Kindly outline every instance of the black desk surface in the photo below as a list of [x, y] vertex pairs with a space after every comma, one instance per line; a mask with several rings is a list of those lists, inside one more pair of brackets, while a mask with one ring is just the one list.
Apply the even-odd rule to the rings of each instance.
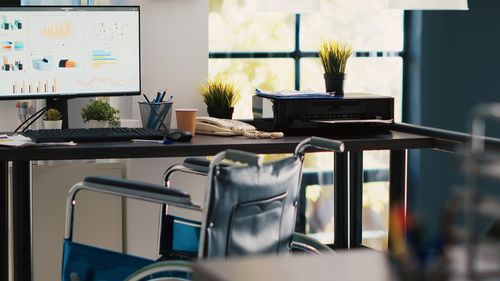
[[[293, 153], [295, 146], [306, 137], [292, 136], [281, 139], [250, 139], [243, 137], [222, 137], [202, 135], [196, 135], [192, 142], [178, 143], [167, 145], [157, 143], [131, 142], [115, 142], [83, 143], [73, 146], [30, 147], [16, 148], [8, 148], [0, 147], [0, 160], [22, 161], [31, 160], [94, 159], [127, 158], [179, 157], [200, 156], [213, 155], [225, 149], [239, 149], [256, 153]], [[428, 136], [392, 130], [375, 133], [343, 134], [333, 135], [323, 137], [344, 141], [346, 151], [394, 149], [433, 148], [435, 140]]]

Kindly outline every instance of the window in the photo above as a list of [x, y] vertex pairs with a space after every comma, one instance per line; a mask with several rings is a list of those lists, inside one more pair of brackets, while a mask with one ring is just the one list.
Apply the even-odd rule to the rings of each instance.
[[[346, 92], [368, 92], [383, 95], [389, 95], [395, 98], [395, 115], [397, 121], [401, 121], [401, 107], [403, 76], [403, 12], [383, 9], [384, 0], [321, 0], [321, 11], [300, 15], [258, 11], [256, 0], [210, 0], [209, 31], [209, 78], [223, 78], [235, 82], [242, 90], [242, 98], [236, 106], [234, 118], [252, 118], [251, 99], [256, 87], [268, 90], [293, 89], [312, 89], [320, 91], [324, 90], [323, 71], [315, 51], [323, 38], [332, 38], [350, 43], [356, 51], [347, 64], [345, 87]], [[387, 171], [388, 167], [388, 153], [384, 151], [377, 151], [364, 153], [365, 174], [376, 175], [373, 181], [364, 185], [363, 200], [364, 211], [363, 216], [365, 242], [376, 248], [386, 248], [388, 197]], [[307, 188], [308, 212], [309, 216], [307, 230], [311, 233], [316, 233], [325, 242], [332, 242], [333, 216], [332, 183], [328, 180], [323, 183], [319, 182]], [[310, 171], [331, 170], [333, 165], [333, 153], [317, 153], [308, 155], [305, 165], [306, 172]]]

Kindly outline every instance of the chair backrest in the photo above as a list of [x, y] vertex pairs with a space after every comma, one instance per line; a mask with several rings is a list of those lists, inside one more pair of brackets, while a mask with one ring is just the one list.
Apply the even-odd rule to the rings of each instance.
[[[227, 150], [216, 155], [211, 161], [203, 160], [186, 160], [183, 165], [174, 165], [165, 172], [164, 179], [167, 186], [171, 175], [177, 170], [199, 175], [208, 175], [208, 188], [203, 206], [203, 217], [201, 221], [200, 245], [176, 243], [167, 237], [175, 238], [177, 233], [182, 231], [176, 229], [175, 225], [182, 225], [182, 222], [175, 223], [175, 217], [167, 216], [164, 207], [161, 212], [160, 251], [163, 259], [170, 259], [173, 254], [189, 258], [193, 257], [193, 245], [199, 249], [196, 253], [199, 257], [217, 257], [246, 255], [288, 253], [292, 241], [295, 224], [302, 169], [302, 164], [306, 148], [310, 148], [340, 152], [344, 152], [344, 144], [340, 141], [314, 137], [310, 137], [302, 141], [297, 145], [293, 156], [273, 162], [262, 164], [259, 157], [255, 154], [232, 150]], [[186, 222], [198, 237], [198, 228], [191, 222]], [[226, 159], [244, 164], [236, 165], [221, 162]]]
[[302, 165], [302, 157], [294, 156], [272, 162], [261, 164], [259, 160], [254, 163], [248, 162], [244, 165], [222, 165], [215, 163], [217, 159], [229, 158], [224, 152], [212, 161], [209, 176], [209, 189], [207, 203], [206, 215], [202, 229], [201, 249], [204, 257], [220, 257], [267, 254], [288, 253], [294, 229]]

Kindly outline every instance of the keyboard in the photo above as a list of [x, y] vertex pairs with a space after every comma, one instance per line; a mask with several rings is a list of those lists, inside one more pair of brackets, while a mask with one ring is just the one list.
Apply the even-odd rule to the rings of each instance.
[[153, 129], [147, 128], [74, 128], [70, 129], [64, 129], [60, 130], [56, 129], [28, 130], [20, 134], [30, 138], [34, 142], [38, 143], [51, 142], [66, 142], [73, 141], [78, 143], [87, 142], [96, 142], [119, 141], [128, 141], [132, 139], [144, 139], [161, 140], [165, 137], [161, 133]]

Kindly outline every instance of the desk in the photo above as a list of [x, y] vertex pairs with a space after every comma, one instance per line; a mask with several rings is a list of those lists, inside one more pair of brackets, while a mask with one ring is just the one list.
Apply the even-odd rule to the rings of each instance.
[[[87, 143], [74, 146], [14, 148], [0, 148], [0, 231], [0, 280], [8, 280], [8, 196], [7, 181], [8, 161], [12, 162], [12, 199], [14, 259], [14, 280], [31, 281], [31, 191], [30, 160], [101, 159], [171, 157], [204, 156], [213, 155], [225, 149], [238, 149], [256, 153], [290, 153], [304, 137], [287, 137], [276, 140], [263, 139], [255, 140], [240, 137], [232, 138], [197, 135], [191, 143], [177, 143], [170, 145], [150, 143], [115, 142], [101, 143]], [[356, 135], [343, 135], [341, 131], [327, 137], [344, 141], [346, 152], [337, 154], [335, 158], [335, 174], [334, 183], [336, 187], [334, 196], [335, 204], [335, 248], [347, 248], [361, 244], [362, 184], [362, 150], [390, 150], [390, 204], [406, 200], [406, 171], [407, 149], [430, 148], [447, 149], [457, 143], [433, 136], [429, 130], [415, 128], [404, 125], [396, 125], [385, 132], [368, 134], [361, 132]]]
[[252, 281], [256, 280], [263, 281], [285, 280], [290, 281], [330, 281], [335, 280], [364, 281], [368, 280], [373, 281], [380, 281], [397, 280], [391, 269], [388, 259], [383, 253], [367, 250], [356, 250], [352, 251], [343, 251], [333, 254], [325, 254], [316, 256], [308, 255], [273, 257], [263, 257], [239, 258], [228, 260], [216, 260], [198, 263], [194, 265], [194, 281]]

